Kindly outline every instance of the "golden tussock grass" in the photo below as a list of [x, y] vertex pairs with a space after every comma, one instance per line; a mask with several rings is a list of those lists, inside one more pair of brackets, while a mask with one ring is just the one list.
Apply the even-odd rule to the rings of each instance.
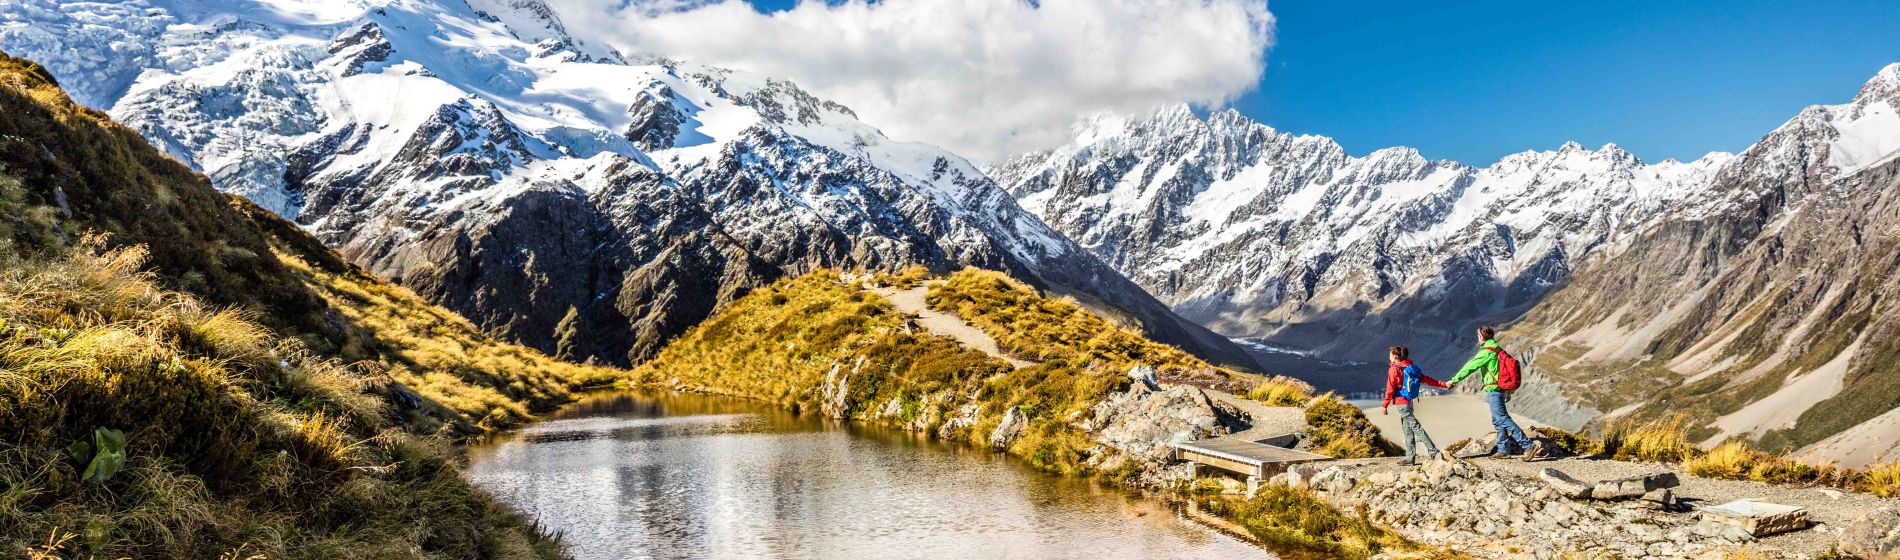
[[1685, 432], [1687, 420], [1683, 414], [1669, 417], [1642, 421], [1615, 422], [1606, 427], [1603, 442], [1605, 453], [1618, 460], [1675, 463], [1680, 463], [1701, 454], [1701, 450], [1688, 441]]
[[[65, 256], [14, 261], [0, 268], [0, 555], [42, 558], [131, 557], [417, 557], [423, 555], [520, 557], [556, 557], [560, 546], [537, 532], [532, 524], [467, 484], [456, 471], [453, 450], [404, 431], [403, 418], [371, 391], [375, 368], [351, 367], [317, 357], [290, 340], [279, 339], [242, 312], [210, 309], [192, 296], [163, 289], [139, 268], [141, 249], [102, 249], [99, 239], [88, 239]], [[79, 480], [87, 465], [67, 448], [92, 439], [94, 428], [113, 428], [125, 433], [125, 469], [97, 483]]]
[[1328, 393], [1311, 400], [1306, 406], [1305, 415], [1311, 447], [1315, 452], [1340, 459], [1349, 459], [1388, 456], [1398, 451], [1397, 446], [1382, 436], [1376, 426], [1357, 408], [1347, 403], [1336, 394]]
[[1303, 382], [1279, 376], [1273, 376], [1257, 382], [1253, 388], [1246, 393], [1247, 398], [1264, 403], [1270, 406], [1300, 406], [1311, 400], [1311, 386]]
[[1396, 534], [1381, 528], [1365, 519], [1340, 510], [1307, 491], [1280, 485], [1266, 485], [1247, 499], [1216, 496], [1195, 498], [1199, 506], [1211, 513], [1232, 520], [1243, 528], [1255, 539], [1266, 544], [1282, 558], [1299, 559], [1366, 558], [1383, 553], [1417, 548]]

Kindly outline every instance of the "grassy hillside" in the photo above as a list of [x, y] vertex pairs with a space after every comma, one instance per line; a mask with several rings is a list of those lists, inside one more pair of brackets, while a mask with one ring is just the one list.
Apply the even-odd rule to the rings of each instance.
[[453, 442], [524, 423], [533, 412], [560, 404], [578, 386], [610, 380], [625, 372], [560, 363], [526, 348], [494, 341], [457, 316], [351, 266], [296, 227], [243, 201], [216, 192], [204, 178], [161, 154], [104, 114], [72, 103], [44, 70], [29, 61], [0, 55], [0, 490], [0, 556], [69, 558], [280, 558], [559, 557], [560, 551], [528, 522], [460, 479]]
[[[1092, 406], [1132, 383], [1125, 373], [1133, 364], [1155, 365], [1173, 380], [1242, 388], [1260, 387], [1269, 399], [1307, 402], [1309, 389], [1291, 381], [1234, 374], [1115, 326], [1069, 302], [1044, 298], [1035, 291], [995, 272], [963, 271], [930, 288], [931, 305], [951, 309], [993, 335], [1009, 354], [1041, 362], [1021, 369], [917, 328], [883, 298], [834, 272], [821, 271], [769, 285], [739, 299], [662, 350], [657, 358], [635, 369], [639, 382], [767, 400], [800, 410], [900, 427], [984, 446], [1012, 408], [1028, 421], [1023, 434], [1004, 450], [1041, 469], [1124, 482], [1137, 470], [1134, 462], [1117, 462], [1078, 425], [1093, 416]], [[1299, 557], [1363, 557], [1392, 546], [1409, 547], [1399, 538], [1309, 496], [1276, 496], [1259, 500], [1202, 499], [1270, 545]], [[1357, 425], [1334, 419], [1342, 408], [1364, 423], [1356, 408], [1321, 406], [1322, 429]], [[915, 285], [926, 278], [883, 275], [872, 281]]]

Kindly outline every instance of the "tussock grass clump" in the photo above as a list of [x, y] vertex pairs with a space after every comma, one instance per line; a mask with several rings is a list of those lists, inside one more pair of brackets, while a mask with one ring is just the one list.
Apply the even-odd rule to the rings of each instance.
[[1269, 545], [1280, 557], [1293, 559], [1348, 558], [1367, 558], [1393, 548], [1410, 548], [1401, 537], [1378, 527], [1368, 520], [1341, 511], [1305, 490], [1278, 485], [1267, 485], [1248, 498], [1204, 497], [1196, 498], [1201, 507], [1212, 513], [1235, 521], [1256, 539]]
[[1063, 361], [1080, 365], [1097, 364], [1110, 367], [1152, 365], [1163, 378], [1200, 378], [1211, 372], [1221, 380], [1233, 379], [1233, 372], [1212, 365], [1177, 348], [1149, 340], [1136, 331], [1111, 322], [1091, 312], [1069, 298], [1046, 298], [1032, 287], [999, 272], [967, 268], [949, 276], [944, 283], [932, 287], [926, 299], [932, 308], [959, 316], [994, 337], [1002, 349], [1016, 358], [1032, 361]]
[[[1594, 457], [1604, 454], [1605, 448], [1603, 441], [1577, 433], [1550, 427], [1526, 428], [1547, 441], [1564, 455], [1578, 457]], [[1456, 445], [1446, 449], [1457, 449], [1461, 447]]]
[[1397, 446], [1384, 438], [1362, 411], [1346, 402], [1335, 394], [1327, 393], [1312, 400], [1306, 406], [1306, 421], [1309, 427], [1310, 446], [1315, 452], [1337, 458], [1346, 459], [1390, 456], [1398, 451]]
[[[405, 432], [394, 409], [366, 391], [374, 372], [320, 359], [275, 336], [242, 313], [211, 309], [192, 296], [159, 288], [154, 275], [140, 271], [142, 248], [103, 249], [98, 238], [88, 238], [66, 257], [44, 257], [0, 265], [0, 489], [0, 556], [214, 558], [234, 553], [279, 557], [559, 556], [559, 544], [540, 536], [529, 523], [461, 480], [451, 449]], [[81, 479], [102, 432], [123, 432], [123, 470], [89, 480]]]
[[[458, 436], [480, 436], [530, 422], [534, 413], [568, 401], [575, 387], [610, 384], [629, 375], [625, 370], [565, 362], [525, 347], [496, 340], [459, 315], [429, 303], [408, 289], [387, 283], [351, 267], [336, 273], [286, 252], [278, 257], [331, 307], [348, 327], [344, 344], [330, 350], [347, 358], [377, 361], [389, 378], [421, 396], [430, 417], [443, 420]], [[314, 345], [325, 346], [324, 341], [313, 339]]]
[[895, 273], [879, 272], [872, 276], [872, 282], [879, 285], [888, 286], [899, 289], [910, 289], [927, 280], [933, 275], [925, 266], [911, 266]]
[[1644, 421], [1614, 422], [1606, 428], [1603, 443], [1605, 452], [1617, 460], [1674, 463], [1680, 463], [1698, 456], [1702, 451], [1689, 442], [1685, 434], [1686, 418], [1683, 414]]
[[1311, 386], [1297, 380], [1280, 376], [1272, 376], [1258, 382], [1244, 395], [1250, 399], [1262, 402], [1270, 406], [1299, 406], [1311, 400]]
[[1861, 475], [1857, 481], [1859, 488], [1881, 497], [1893, 497], [1900, 496], [1900, 461], [1876, 465], [1869, 468]]

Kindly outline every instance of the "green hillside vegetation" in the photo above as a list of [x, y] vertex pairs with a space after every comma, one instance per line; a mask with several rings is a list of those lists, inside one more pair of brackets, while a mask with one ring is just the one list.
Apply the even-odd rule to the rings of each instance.
[[[1129, 387], [1128, 367], [1138, 364], [1158, 365], [1175, 378], [1259, 388], [1272, 399], [1309, 401], [1309, 389], [1296, 381], [1241, 374], [1210, 366], [1172, 347], [1153, 342], [1111, 324], [1069, 302], [1047, 299], [1023, 284], [991, 272], [963, 271], [930, 289], [931, 304], [949, 306], [1002, 341], [1008, 352], [1042, 362], [1022, 369], [917, 328], [883, 298], [829, 270], [778, 281], [737, 300], [663, 349], [655, 359], [634, 369], [637, 382], [769, 401], [788, 407], [933, 434], [983, 446], [1011, 407], [1020, 410], [1029, 422], [1023, 435], [1004, 450], [1040, 469], [1124, 483], [1134, 465], [1104, 463], [1088, 434], [1074, 424], [1104, 398]], [[1402, 539], [1310, 496], [1244, 500], [1203, 496], [1211, 508], [1243, 525], [1265, 544], [1302, 558], [1362, 557], [1403, 543]], [[1339, 423], [1335, 438], [1343, 441], [1366, 434], [1356, 430], [1365, 420], [1357, 409], [1320, 406], [1321, 423]], [[959, 412], [973, 404], [974, 417], [959, 422]], [[873, 276], [874, 284], [894, 285], [890, 276]], [[902, 280], [911, 286], [929, 280], [916, 275]], [[1297, 511], [1281, 509], [1282, 501], [1301, 505]], [[1333, 419], [1356, 416], [1358, 423]]]
[[454, 442], [518, 425], [565, 400], [581, 385], [609, 382], [625, 372], [559, 363], [531, 350], [491, 339], [462, 319], [351, 266], [294, 225], [215, 189], [205, 180], [102, 114], [72, 103], [42, 67], [0, 54], [0, 430], [0, 555], [60, 558], [245, 558], [557, 557], [560, 549], [522, 518], [460, 479]]

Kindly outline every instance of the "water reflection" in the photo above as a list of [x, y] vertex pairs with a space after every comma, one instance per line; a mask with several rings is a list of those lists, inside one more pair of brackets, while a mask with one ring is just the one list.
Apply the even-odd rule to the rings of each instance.
[[735, 399], [665, 393], [621, 393], [589, 399], [510, 437], [471, 451], [470, 479], [565, 535], [573, 553], [580, 558], [1121, 558], [1266, 558], [1267, 552], [1180, 518], [1163, 505], [1083, 480], [1042, 474], [987, 450], [943, 444], [912, 434], [798, 417], [780, 409]]

